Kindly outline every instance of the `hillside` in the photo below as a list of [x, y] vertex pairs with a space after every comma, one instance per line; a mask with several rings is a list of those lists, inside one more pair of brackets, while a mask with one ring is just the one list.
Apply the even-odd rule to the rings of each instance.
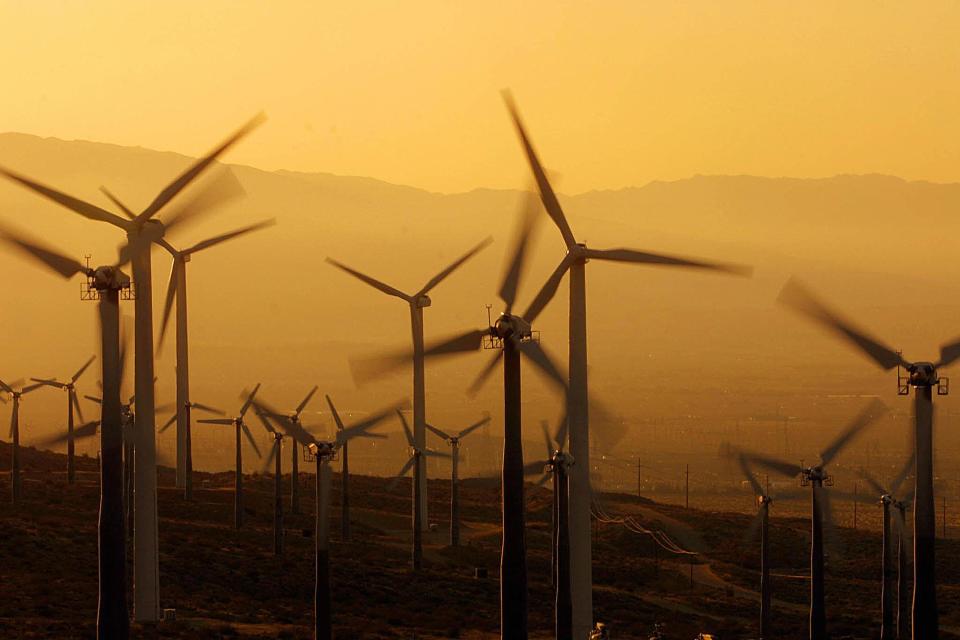
[[[354, 541], [343, 544], [339, 539], [339, 478], [335, 473], [332, 558], [337, 637], [390, 638], [494, 638], [498, 629], [498, 488], [491, 482], [466, 481], [462, 492], [466, 545], [458, 550], [445, 546], [447, 486], [443, 482], [430, 483], [436, 530], [426, 538], [424, 570], [417, 575], [409, 569], [409, 483], [387, 490], [385, 480], [363, 476], [352, 477]], [[303, 476], [303, 516], [286, 515], [286, 551], [280, 560], [273, 556], [270, 507], [272, 480], [260, 475], [247, 477], [249, 526], [239, 532], [232, 530], [231, 474], [197, 474], [195, 502], [185, 503], [174, 489], [171, 469], [160, 469], [161, 606], [178, 610], [176, 622], [136, 631], [143, 638], [310, 638], [312, 583], [312, 477]], [[645, 527], [662, 531], [683, 547], [698, 552], [693, 565], [658, 548], [649, 538], [612, 523], [597, 525], [595, 549], [596, 617], [610, 624], [617, 638], [644, 638], [655, 622], [665, 623], [669, 639], [687, 640], [700, 631], [714, 632], [725, 640], [750, 637], [756, 623], [756, 542], [745, 538], [749, 517], [712, 510], [686, 510], [618, 494], [602, 495], [604, 514], [631, 514]], [[93, 633], [96, 602], [96, 460], [81, 458], [79, 484], [71, 489], [64, 484], [63, 456], [26, 449], [23, 456], [25, 504], [15, 512], [5, 498], [0, 504], [0, 568], [0, 635], [9, 638], [91, 638]], [[876, 634], [879, 594], [878, 535], [841, 529], [831, 541], [828, 575], [829, 619], [835, 638], [873, 638]], [[772, 528], [778, 638], [803, 638], [805, 623], [807, 524], [801, 519], [773, 518]], [[549, 583], [549, 493], [528, 487], [528, 526], [531, 637], [551, 638], [552, 606]], [[960, 629], [960, 544], [952, 540], [938, 548], [938, 574], [943, 627]], [[0, 442], [0, 496], [9, 492], [9, 445]], [[489, 570], [488, 578], [474, 578], [476, 566]]]

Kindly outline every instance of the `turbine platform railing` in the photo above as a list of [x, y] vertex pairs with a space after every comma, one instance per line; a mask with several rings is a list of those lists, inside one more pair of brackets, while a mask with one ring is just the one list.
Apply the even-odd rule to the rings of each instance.
[[[503, 348], [503, 338], [500, 337], [491, 333], [482, 337], [482, 348], [488, 350], [498, 350]], [[529, 335], [522, 336], [521, 342], [533, 342], [540, 343], [540, 330], [532, 330]]]

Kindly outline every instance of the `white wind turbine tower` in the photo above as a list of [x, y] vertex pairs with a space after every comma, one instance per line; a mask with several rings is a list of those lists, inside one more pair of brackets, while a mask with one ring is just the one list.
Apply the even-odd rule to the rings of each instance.
[[[126, 594], [126, 553], [123, 493], [123, 439], [121, 429], [120, 383], [122, 375], [120, 340], [119, 299], [129, 297], [131, 279], [116, 266], [104, 266], [93, 269], [8, 230], [0, 230], [1, 237], [66, 279], [83, 273], [88, 281], [81, 297], [88, 300], [98, 300], [101, 337], [101, 353], [103, 392], [101, 408], [100, 507], [98, 527], [99, 589], [97, 620], [97, 638], [127, 640], [129, 633]], [[82, 436], [95, 427], [95, 422], [81, 427], [77, 432]], [[6, 384], [3, 389], [11, 391]]]
[[592, 249], [577, 241], [521, 121], [518, 111], [509, 92], [504, 92], [504, 98], [520, 138], [546, 210], [560, 231], [566, 246], [567, 253], [532, 303], [530, 313], [536, 316], [554, 295], [565, 273], [570, 271], [569, 318], [569, 382], [568, 409], [570, 453], [577, 462], [570, 471], [571, 579], [574, 608], [574, 637], [585, 637], [592, 627], [592, 571], [591, 560], [589, 421], [588, 405], [585, 265], [589, 259], [629, 263], [697, 268], [748, 276], [751, 269], [739, 266], [717, 264], [668, 256], [630, 249]]
[[[205, 189], [182, 199], [180, 205], [165, 207], [221, 155], [263, 121], [263, 115], [258, 115], [208, 154], [195, 162], [161, 191], [141, 213], [136, 215], [105, 191], [125, 215], [125, 218], [36, 182], [6, 169], [0, 168], [0, 173], [45, 197], [89, 219], [110, 224], [127, 233], [128, 244], [121, 249], [121, 263], [131, 260], [137, 291], [135, 298], [135, 388], [137, 403], [135, 431], [134, 556], [134, 616], [137, 621], [154, 622], [159, 621], [159, 565], [155, 428], [154, 369], [151, 243], [156, 243], [168, 232], [224, 199], [243, 192], [230, 171], [223, 172], [216, 191]], [[169, 215], [165, 223], [154, 216], [166, 208]]]
[[44, 379], [32, 378], [33, 381], [67, 391], [67, 436], [66, 440], [67, 446], [67, 479], [69, 484], [73, 484], [75, 480], [75, 463], [74, 456], [75, 450], [73, 433], [74, 429], [74, 410], [82, 423], [84, 422], [75, 387], [77, 381], [94, 360], [96, 356], [92, 356], [66, 383], [61, 382], [56, 379]]
[[270, 219], [203, 240], [185, 249], [177, 250], [165, 238], [157, 242], [170, 253], [173, 259], [166, 297], [157, 349], [158, 353], [162, 347], [168, 326], [172, 305], [176, 298], [176, 374], [177, 474], [177, 486], [184, 488], [186, 496], [190, 498], [192, 487], [192, 473], [188, 335], [186, 266], [194, 254], [240, 236], [275, 224], [274, 220]]
[[[432, 305], [431, 298], [427, 294], [460, 266], [493, 241], [489, 237], [480, 243], [429, 280], [420, 290], [413, 294], [407, 294], [391, 286], [355, 270], [331, 258], [327, 258], [327, 262], [386, 294], [399, 298], [407, 303], [410, 309], [413, 351], [412, 355], [413, 373], [413, 430], [416, 446], [422, 450], [426, 445], [425, 425], [424, 340], [423, 309]], [[425, 529], [429, 526], [426, 473], [425, 465], [421, 465], [418, 479], [419, 493], [415, 501], [422, 515], [421, 527]]]

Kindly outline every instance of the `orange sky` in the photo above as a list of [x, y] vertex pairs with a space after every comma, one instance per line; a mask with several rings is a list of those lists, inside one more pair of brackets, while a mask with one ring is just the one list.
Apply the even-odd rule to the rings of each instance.
[[949, 2], [590, 1], [545, 1], [466, 3], [447, 0], [271, 3], [224, 0], [147, 2], [58, 0], [19, 2], [0, 0], [4, 98], [0, 103], [0, 129], [199, 153], [260, 108], [271, 121], [229, 156], [230, 161], [258, 166], [363, 175], [443, 191], [523, 185], [528, 175], [498, 92], [512, 86], [543, 155], [566, 192], [625, 186], [704, 173], [810, 176], [872, 172], [939, 181], [960, 180], [960, 39], [956, 38], [960, 4]]

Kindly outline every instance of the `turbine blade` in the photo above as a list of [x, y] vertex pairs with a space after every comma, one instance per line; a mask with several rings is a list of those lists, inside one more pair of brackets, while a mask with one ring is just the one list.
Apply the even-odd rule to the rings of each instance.
[[[350, 361], [351, 370], [355, 381], [360, 384], [381, 376], [385, 375], [410, 362], [413, 357], [413, 352], [409, 350], [402, 351], [370, 358], [354, 359]], [[424, 356], [430, 358], [474, 351], [481, 347], [483, 337], [489, 333], [488, 329], [467, 332], [432, 344], [424, 350]]]
[[487, 246], [493, 241], [492, 237], [488, 237], [481, 242], [451, 264], [428, 281], [424, 286], [416, 295], [418, 297], [426, 294], [441, 282], [464, 263], [475, 255]]
[[477, 429], [491, 421], [491, 416], [487, 414], [484, 418], [472, 424], [464, 429], [458, 434], [458, 438], [462, 439]]
[[[82, 424], [74, 429], [73, 434], [73, 439], [76, 440], [89, 437], [96, 435], [99, 425], [99, 421], [93, 421], [88, 423]], [[49, 447], [67, 442], [70, 438], [70, 433], [63, 432], [54, 436], [42, 439], [36, 444], [40, 447]]]
[[411, 456], [408, 460], [396, 475], [392, 482], [387, 486], [391, 491], [395, 488], [398, 481], [405, 476], [406, 473], [414, 466], [415, 462], [415, 456]]
[[331, 258], [327, 257], [325, 261], [334, 266], [351, 275], [386, 294], [394, 296], [404, 300], [408, 302], [412, 302], [412, 297], [389, 285], [364, 274], [349, 267]]
[[211, 418], [209, 419], [199, 419], [195, 422], [206, 424], [229, 425], [233, 425], [235, 420], [228, 418]]
[[538, 341], [532, 340], [520, 342], [520, 351], [526, 355], [535, 365], [560, 387], [566, 391], [567, 385], [566, 380], [552, 359], [543, 349]]
[[159, 433], [163, 433], [169, 429], [177, 420], [177, 413], [174, 413], [161, 427], [159, 430]]
[[1, 380], [0, 381], [0, 389], [10, 394], [13, 394], [13, 390], [10, 385]]
[[548, 420], [541, 420], [540, 424], [546, 447], [546, 454], [548, 459], [550, 459], [554, 452], [555, 448], [549, 432]]
[[940, 349], [940, 362], [935, 366], [939, 367], [946, 366], [960, 358], [960, 340], [956, 340], [956, 341], [942, 345]]
[[401, 421], [404, 432], [409, 446], [411, 447], [415, 447], [415, 441], [414, 436], [406, 419], [403, 413], [398, 409], [396, 412]]
[[492, 374], [500, 360], [503, 354], [503, 350], [496, 350], [493, 357], [480, 372], [468, 388], [467, 393], [471, 397], [475, 395], [486, 382]]
[[71, 382], [75, 383], [87, 369], [96, 359], [96, 355], [91, 356], [89, 360], [71, 377]]
[[254, 449], [256, 454], [257, 454], [258, 458], [262, 458], [262, 454], [257, 444], [245, 422], [241, 422], [241, 429], [249, 442]]
[[77, 394], [75, 390], [70, 391], [71, 400], [80, 422], [84, 422], [84, 418], [83, 414], [78, 398]]
[[66, 384], [53, 379], [29, 378], [33, 381], [39, 383], [43, 385], [49, 386], [60, 389], [66, 389]]
[[325, 396], [328, 405], [334, 418], [337, 429], [342, 431], [345, 427], [329, 395]]
[[302, 412], [318, 389], [318, 385], [315, 385], [309, 392], [303, 400], [297, 407], [294, 413], [298, 416]]
[[860, 432], [873, 421], [886, 413], [887, 409], [886, 405], [878, 399], [874, 399], [862, 410], [821, 454], [821, 464], [826, 465]]
[[279, 413], [272, 407], [268, 405], [261, 400], [254, 400], [253, 403], [257, 410], [257, 414], [263, 420], [265, 420], [264, 415], [269, 415], [276, 424], [288, 435], [301, 444], [307, 446], [317, 441], [299, 422], [295, 422], [285, 415]]
[[737, 462], [744, 476], [750, 483], [754, 493], [757, 496], [762, 496], [766, 494], [763, 488], [757, 480], [749, 466], [746, 458], [742, 452], [737, 457]]
[[445, 440], [449, 440], [450, 436], [441, 430], [425, 422], [425, 427], [439, 437]]
[[753, 271], [752, 267], [745, 266], [716, 263], [664, 255], [623, 248], [603, 250], [586, 249], [586, 257], [594, 259], [621, 262], [685, 267], [718, 271], [741, 276], [751, 276]]
[[126, 230], [128, 222], [116, 215], [101, 208], [58, 191], [50, 187], [41, 184], [6, 169], [0, 167], [0, 174], [5, 176], [17, 182], [39, 194], [89, 219], [108, 223]]
[[549, 277], [528, 307], [522, 316], [527, 322], [532, 324], [555, 295], [562, 280], [568, 269], [574, 263], [571, 254], [567, 254]]
[[753, 464], [788, 477], [794, 477], [798, 475], [801, 470], [797, 464], [784, 461], [760, 454], [745, 451], [741, 452], [747, 461]]
[[195, 402], [191, 402], [191, 407], [194, 408], [211, 413], [219, 415], [226, 415], [224, 411], [210, 406]]
[[23, 387], [22, 388], [20, 394], [24, 395], [47, 385], [43, 383], [37, 383]]
[[164, 188], [143, 212], [138, 216], [136, 221], [141, 224], [152, 217], [169, 202], [223, 153], [258, 126], [266, 119], [262, 113], [258, 114], [210, 152], [196, 161], [185, 171]]
[[180, 255], [174, 255], [164, 303], [163, 312], [160, 327], [160, 331], [156, 351], [158, 355], [162, 349], [169, 324], [174, 300], [177, 294], [179, 278], [178, 279], [179, 270], [184, 268]]
[[568, 249], [574, 248], [576, 241], [569, 226], [556, 196], [524, 127], [512, 96], [509, 91], [503, 91], [503, 97], [512, 118], [540, 192], [541, 199], [548, 213], [557, 226], [561, 233]]
[[778, 297], [778, 301], [809, 317], [852, 343], [884, 369], [888, 370], [900, 365], [908, 367], [909, 363], [904, 360], [901, 355], [861, 331], [823, 305], [804, 287], [796, 279], [791, 278], [782, 289]]
[[136, 216], [131, 209], [122, 202], [111, 192], [105, 186], [101, 185], [99, 190], [119, 209], [120, 209], [129, 220], [135, 220]]
[[267, 227], [273, 226], [277, 223], [275, 219], [271, 219], [243, 227], [239, 229], [212, 237], [197, 243], [191, 247], [182, 252], [187, 255], [195, 253], [227, 241]]
[[79, 262], [52, 249], [29, 239], [24, 235], [0, 225], [0, 238], [5, 240], [25, 254], [40, 262], [63, 277], [68, 279], [78, 274], [87, 273], [87, 267]]
[[102, 400], [98, 397], [88, 395], [84, 395], [85, 399], [100, 404], [102, 403]]
[[[557, 444], [559, 449], [563, 450], [566, 442], [569, 428], [569, 418], [565, 410], [554, 432], [553, 439]], [[622, 434], [615, 438], [618, 442], [621, 439], [623, 434]], [[595, 423], [599, 425], [599, 420]]]
[[274, 441], [274, 443], [271, 447], [268, 455], [262, 468], [261, 473], [265, 473], [269, 470], [274, 460], [277, 456], [277, 451], [280, 446], [280, 439]]
[[890, 491], [885, 488], [871, 475], [864, 469], [860, 468], [857, 472], [862, 478], [878, 496], [889, 495]]
[[195, 220], [199, 216], [207, 213], [245, 195], [245, 191], [233, 171], [226, 167], [220, 167], [207, 179], [190, 193], [183, 196], [167, 208], [164, 221], [165, 235], [187, 223]]
[[540, 461], [536, 461], [524, 464], [523, 471], [525, 476], [540, 474], [544, 473], [544, 469], [550, 464], [549, 460], [544, 460]]
[[243, 405], [240, 410], [240, 417], [243, 418], [251, 405], [255, 396], [259, 389], [261, 385], [260, 383], [257, 383], [252, 391], [247, 395]]
[[511, 313], [518, 291], [520, 281], [523, 275], [530, 239], [537, 220], [537, 209], [533, 195], [531, 193], [527, 199], [527, 203], [518, 222], [511, 247], [510, 258], [501, 280], [501, 284], [498, 294], [506, 306], [506, 313]]
[[383, 410], [372, 415], [360, 422], [345, 428], [337, 434], [337, 439], [338, 443], [348, 440], [353, 437], [361, 435], [373, 435], [364, 433], [387, 418], [394, 413], [409, 407], [409, 401], [403, 400]]

